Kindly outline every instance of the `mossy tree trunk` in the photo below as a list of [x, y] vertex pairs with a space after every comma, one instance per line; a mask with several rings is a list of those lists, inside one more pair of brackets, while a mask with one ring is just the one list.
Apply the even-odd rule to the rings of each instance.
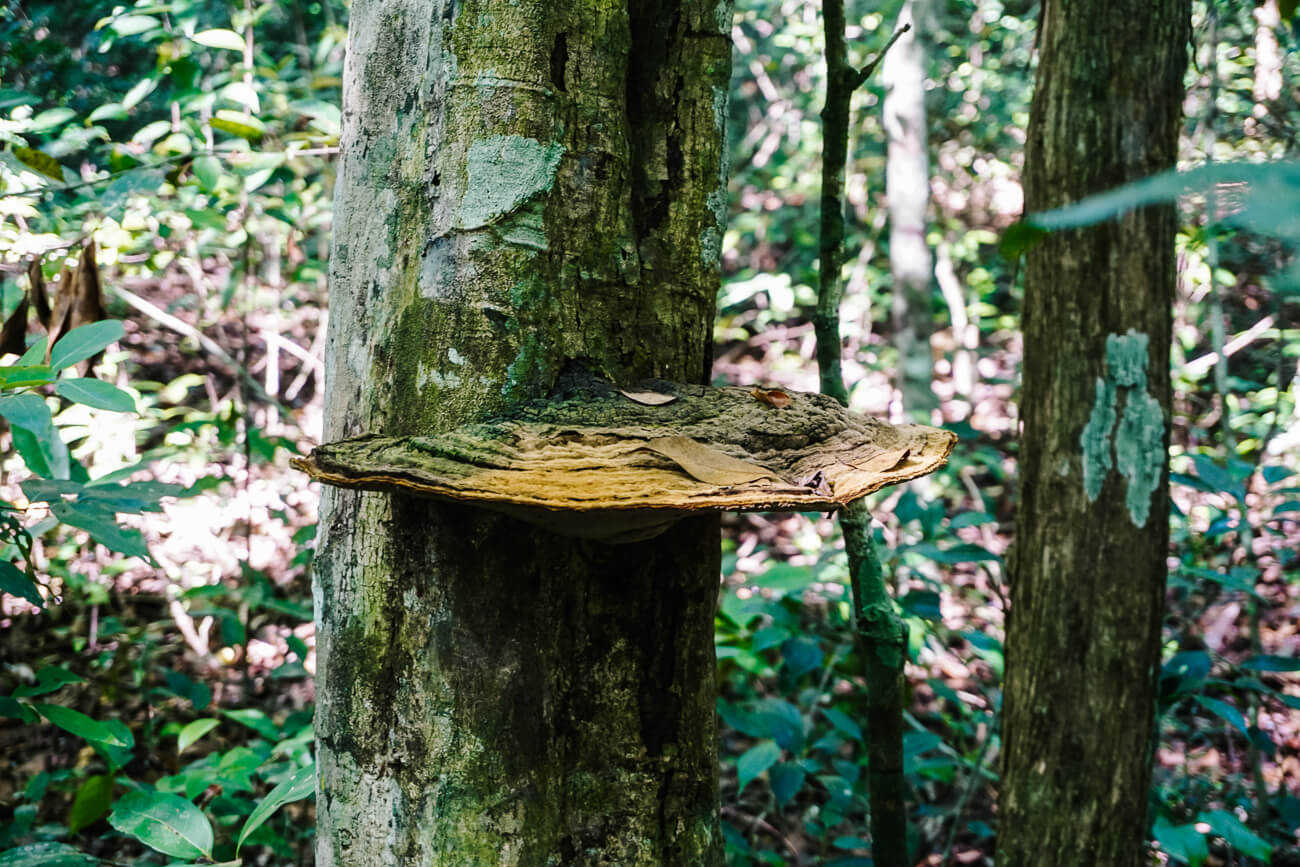
[[[1027, 256], [1020, 509], [1012, 568], [1004, 720], [1005, 744], [998, 865], [1144, 865], [1156, 682], [1168, 543], [1167, 447], [1170, 412], [1170, 310], [1175, 284], [1175, 212], [1165, 206], [1144, 209], [1092, 228], [1055, 234]], [[1050, 209], [1168, 168], [1175, 162], [1189, 27], [1190, 0], [1046, 0], [1040, 23], [1040, 58], [1026, 153], [1026, 211]]]
[[[710, 0], [357, 0], [352, 7], [333, 251], [325, 440], [371, 432], [397, 436], [442, 431], [547, 393], [565, 366], [579, 365], [621, 384], [647, 376], [697, 383], [707, 378], [725, 195], [723, 132], [730, 54], [730, 6]], [[318, 621], [319, 863], [323, 865], [698, 865], [720, 863], [712, 621], [720, 566], [716, 518], [689, 519], [655, 540], [616, 547], [562, 537], [486, 512], [408, 497], [325, 489], [314, 594]]]

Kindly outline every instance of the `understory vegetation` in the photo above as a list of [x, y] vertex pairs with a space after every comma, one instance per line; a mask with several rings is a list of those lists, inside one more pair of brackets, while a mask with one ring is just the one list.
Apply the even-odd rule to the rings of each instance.
[[[0, 864], [313, 863], [313, 642], [310, 567], [320, 491], [288, 464], [320, 441], [328, 248], [348, 8], [342, 1], [5, 2], [0, 7], [0, 366], [0, 786]], [[1300, 168], [1300, 57], [1293, 3], [1198, 0], [1180, 168], [1213, 165], [1200, 181], [1122, 193], [1111, 210], [1183, 194], [1173, 356], [1172, 534], [1149, 836], [1161, 864], [1300, 864], [1300, 259]], [[995, 834], [1007, 565], [1016, 511], [1020, 283], [1021, 172], [1038, 2], [955, 0], [934, 7], [924, 26], [931, 199], [926, 241], [934, 259], [930, 395], [912, 394], [897, 381], [882, 85], [873, 79], [856, 94], [848, 179], [847, 293], [841, 315], [852, 408], [898, 422], [933, 400], [931, 420], [960, 436], [944, 470], [874, 496], [878, 548], [910, 634], [905, 760], [915, 864], [991, 864]], [[838, 525], [826, 514], [727, 514], [716, 626], [724, 831], [730, 864], [867, 866], [864, 696]], [[729, 124], [731, 209], [716, 327], [715, 383], [817, 391], [812, 315], [816, 301], [822, 30], [814, 0], [738, 0]], [[850, 9], [849, 41], [858, 67], [890, 39], [901, 3], [890, 1]], [[1240, 174], [1238, 162], [1271, 164], [1273, 175]]]

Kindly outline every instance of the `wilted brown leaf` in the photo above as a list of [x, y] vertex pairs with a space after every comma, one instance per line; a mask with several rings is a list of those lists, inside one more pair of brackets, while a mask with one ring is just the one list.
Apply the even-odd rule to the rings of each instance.
[[651, 391], [631, 391], [619, 389], [621, 394], [639, 404], [654, 406], [663, 405], [670, 403], [677, 400], [677, 396]]
[[777, 389], [773, 389], [753, 388], [750, 393], [754, 398], [773, 407], [782, 408], [789, 406], [792, 400], [791, 396], [783, 390]]
[[716, 485], [737, 485], [764, 479], [783, 481], [775, 473], [761, 466], [731, 457], [717, 449], [688, 437], [675, 436], [652, 439], [646, 447], [669, 458], [679, 465], [685, 472], [697, 480]]

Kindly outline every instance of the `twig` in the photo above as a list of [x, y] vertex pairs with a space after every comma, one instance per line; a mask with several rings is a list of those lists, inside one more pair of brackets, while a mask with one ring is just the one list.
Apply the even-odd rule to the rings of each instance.
[[[849, 565], [854, 633], [863, 661], [867, 686], [868, 786], [873, 863], [885, 867], [906, 867], [908, 862], [902, 745], [903, 723], [903, 665], [907, 643], [907, 628], [895, 610], [872, 539], [871, 516], [864, 499], [850, 502], [839, 515]], [[848, 392], [843, 379], [839, 317], [843, 291], [840, 275], [844, 234], [843, 200], [852, 94], [876, 68], [884, 51], [860, 71], [848, 65], [843, 0], [825, 0], [823, 7], [827, 64], [827, 98], [822, 112], [823, 132], [818, 301], [814, 318], [821, 392], [848, 406]], [[886, 50], [909, 28], [905, 26], [893, 35]]]
[[781, 831], [767, 821], [760, 815], [752, 815], [730, 806], [722, 806], [721, 811], [722, 815], [748, 822], [752, 828], [759, 827], [766, 831], [783, 844], [790, 852], [794, 859], [792, 863], [797, 865], [801, 859], [800, 851], [789, 838], [784, 835]]
[[[1222, 357], [1230, 357], [1252, 343], [1274, 325], [1274, 318], [1270, 315], [1261, 319], [1245, 331], [1239, 334], [1222, 346]], [[1202, 375], [1213, 367], [1217, 369], [1221, 356], [1217, 349], [1188, 362], [1184, 366], [1186, 372], [1194, 376]]]
[[276, 399], [268, 395], [252, 375], [218, 344], [191, 325], [159, 308], [151, 302], [120, 286], [110, 286], [111, 290], [131, 306], [150, 317], [162, 325], [182, 335], [197, 341], [201, 348], [216, 358], [233, 372], [242, 381], [246, 382], [259, 399], [274, 407], [286, 418], [292, 418], [291, 413]]

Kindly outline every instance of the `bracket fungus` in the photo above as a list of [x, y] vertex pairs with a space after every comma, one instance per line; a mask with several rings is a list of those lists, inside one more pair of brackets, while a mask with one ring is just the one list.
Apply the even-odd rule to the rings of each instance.
[[562, 386], [551, 399], [523, 404], [502, 417], [429, 436], [387, 437], [368, 435], [323, 445], [292, 463], [318, 481], [342, 487], [420, 495], [501, 511], [559, 533], [616, 542], [651, 538], [686, 516], [703, 511], [831, 511], [878, 489], [930, 473], [945, 464], [957, 437], [952, 432], [920, 425], [892, 425], [847, 410], [831, 398], [817, 394], [731, 387], [719, 388], [650, 381], [628, 391], [589, 378]]

